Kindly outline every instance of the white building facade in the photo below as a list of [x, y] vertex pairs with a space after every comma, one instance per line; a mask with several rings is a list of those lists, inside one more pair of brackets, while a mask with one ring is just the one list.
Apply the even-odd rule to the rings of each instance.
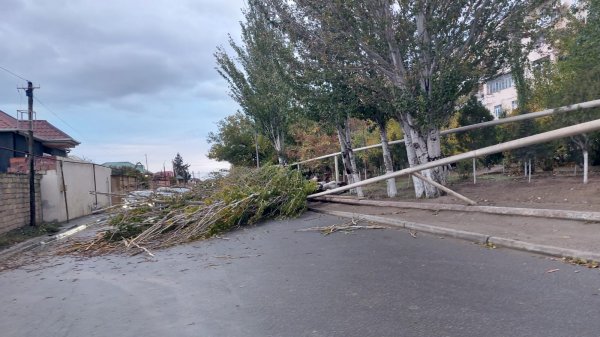
[[[478, 97], [481, 103], [491, 112], [495, 119], [501, 118], [518, 107], [518, 97], [516, 89], [514, 85], [514, 81], [510, 72], [506, 72], [482, 84], [478, 93]], [[541, 39], [537, 44], [535, 49], [528, 56], [528, 60], [532, 68], [543, 66], [547, 62], [555, 62], [556, 55], [550, 46]], [[579, 4], [575, 0], [562, 0], [563, 6], [573, 6]], [[526, 76], [531, 76], [531, 73], [527, 73]], [[529, 41], [523, 41], [526, 43]]]

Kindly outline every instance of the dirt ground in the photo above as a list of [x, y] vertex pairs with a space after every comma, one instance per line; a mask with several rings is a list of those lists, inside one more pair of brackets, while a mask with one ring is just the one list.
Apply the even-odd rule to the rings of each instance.
[[[530, 183], [522, 176], [517, 177], [498, 174], [483, 175], [478, 177], [476, 185], [472, 179], [451, 183], [448, 187], [482, 205], [534, 208], [546, 208], [591, 211], [600, 211], [600, 174], [594, 172], [590, 175], [588, 184], [583, 185], [581, 175], [575, 176], [544, 174], [534, 175]], [[408, 201], [416, 201], [412, 186], [408, 186], [408, 179], [404, 177], [396, 181], [399, 189], [399, 196], [395, 200]], [[374, 199], [385, 198], [385, 183], [369, 186], [366, 191], [368, 197]], [[450, 196], [444, 196], [433, 200], [418, 200], [422, 202], [445, 203], [462, 203], [457, 198]]]

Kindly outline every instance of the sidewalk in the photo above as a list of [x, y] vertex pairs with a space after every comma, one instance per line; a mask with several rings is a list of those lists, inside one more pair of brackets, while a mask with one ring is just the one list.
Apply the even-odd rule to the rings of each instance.
[[106, 214], [94, 214], [82, 217], [60, 224], [61, 228], [58, 233], [50, 236], [42, 236], [33, 238], [29, 240], [25, 241], [3, 250], [0, 250], [0, 260], [8, 259], [10, 257], [16, 254], [30, 250], [67, 237], [82, 231], [91, 226], [102, 222], [106, 218]]
[[320, 202], [312, 202], [308, 205], [310, 210], [317, 212], [344, 217], [361, 219], [409, 229], [415, 231], [459, 238], [479, 243], [528, 251], [552, 256], [578, 258], [588, 260], [600, 261], [600, 223], [572, 220], [552, 219], [522, 216], [486, 214], [473, 212], [445, 211], [437, 211], [361, 205], [351, 205], [338, 203]]

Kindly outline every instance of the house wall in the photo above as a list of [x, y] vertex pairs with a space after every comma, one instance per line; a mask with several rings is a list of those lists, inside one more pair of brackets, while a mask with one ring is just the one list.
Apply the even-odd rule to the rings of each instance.
[[[0, 172], [6, 172], [9, 166], [9, 160], [14, 157], [19, 156], [12, 151], [14, 148], [14, 133], [0, 133]], [[22, 156], [24, 155], [19, 155]]]
[[[4, 174], [0, 173], [0, 234], [29, 224], [30, 209], [29, 200], [29, 179], [28, 175], [18, 174]], [[40, 176], [36, 176], [36, 221], [41, 223], [42, 219], [41, 197], [40, 188]]]
[[[15, 132], [0, 132], [0, 173], [8, 172], [7, 171], [10, 165], [9, 162], [10, 158], [19, 157], [24, 157], [26, 152], [28, 152], [28, 145], [27, 138], [24, 136]], [[44, 152], [44, 146], [38, 141], [34, 141], [34, 154], [38, 156], [42, 156]]]
[[[72, 219], [91, 214], [93, 210], [101, 208], [108, 207], [111, 203], [109, 195], [101, 194], [93, 194], [89, 192], [93, 191], [103, 193], [111, 193], [111, 186], [110, 179], [111, 169], [101, 166], [85, 162], [74, 162], [67, 160], [62, 160], [62, 168], [60, 159], [56, 165], [56, 169], [47, 171], [43, 176], [41, 183], [42, 197], [41, 195], [45, 222], [63, 222]], [[63, 187], [63, 177], [64, 179], [64, 188]]]

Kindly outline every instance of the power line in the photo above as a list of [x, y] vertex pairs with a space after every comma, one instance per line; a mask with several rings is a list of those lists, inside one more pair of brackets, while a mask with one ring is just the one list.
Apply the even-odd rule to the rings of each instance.
[[[66, 157], [64, 157], [68, 159], [61, 159], [55, 158], [58, 156], [51, 156], [37, 155], [33, 154], [32, 157], [56, 161], [61, 161], [71, 163], [90, 165], [102, 166], [102, 165], [91, 162], [85, 161], [67, 160], [70, 158]], [[26, 155], [30, 155], [28, 151], [24, 151], [13, 149], [8, 147], [0, 146], [0, 149], [22, 154]]]
[[25, 81], [29, 81], [28, 80], [21, 76], [13, 72], [8, 69], [4, 68], [5, 67], [0, 66], [0, 69], [3, 70], [8, 73], [16, 77]]
[[54, 112], [43, 103], [39, 98], [35, 97], [33, 98], [48, 111], [61, 121], [70, 128], [81, 136], [83, 137], [83, 134], [76, 129], [66, 121], [57, 114]]

